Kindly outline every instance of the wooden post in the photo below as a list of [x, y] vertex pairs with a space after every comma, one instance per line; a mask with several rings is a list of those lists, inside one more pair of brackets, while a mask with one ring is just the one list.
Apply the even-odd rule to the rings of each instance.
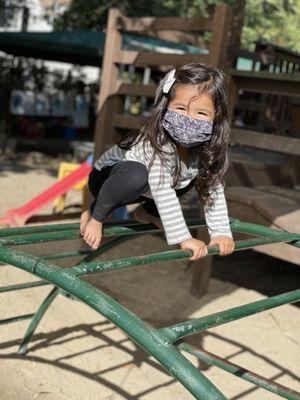
[[114, 55], [116, 51], [121, 50], [122, 39], [120, 31], [117, 28], [117, 20], [122, 17], [120, 10], [112, 7], [109, 11], [105, 42], [100, 86], [99, 95], [99, 99], [96, 122], [94, 142], [95, 142], [94, 159], [95, 160], [110, 146], [115, 143], [115, 136], [116, 132], [113, 128], [113, 115], [121, 113], [123, 106], [123, 101], [121, 96], [114, 95], [117, 87], [118, 67], [114, 62]]
[[212, 66], [219, 68], [226, 66], [226, 62], [228, 43], [230, 23], [232, 17], [231, 14], [231, 8], [226, 4], [222, 3], [216, 7], [213, 17], [212, 28], [212, 35], [210, 45], [209, 61]]
[[234, 108], [238, 100], [238, 88], [233, 76], [231, 75], [227, 75], [225, 79], [226, 83], [227, 91], [228, 95], [228, 99], [229, 107], [228, 105], [229, 111], [229, 123], [231, 127], [234, 121]]

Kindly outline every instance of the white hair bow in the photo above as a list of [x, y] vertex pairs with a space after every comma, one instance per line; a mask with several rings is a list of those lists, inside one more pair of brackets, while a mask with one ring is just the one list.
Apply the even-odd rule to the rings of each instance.
[[162, 89], [164, 93], [168, 93], [175, 80], [176, 80], [175, 75], [176, 70], [175, 68], [173, 69], [167, 73], [164, 79], [165, 83], [164, 81], [163, 89]]
[[154, 103], [155, 104], [160, 96], [161, 92], [166, 93], [168, 93], [170, 89], [176, 78], [174, 77], [176, 70], [177, 69], [172, 69], [165, 75], [163, 79], [161, 79], [157, 88], [156, 91]]

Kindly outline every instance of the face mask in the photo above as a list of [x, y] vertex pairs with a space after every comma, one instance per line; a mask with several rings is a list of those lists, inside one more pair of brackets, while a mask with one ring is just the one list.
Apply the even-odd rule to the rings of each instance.
[[166, 129], [173, 139], [184, 146], [191, 147], [195, 146], [201, 143], [210, 139], [212, 134], [213, 121], [209, 121], [191, 118], [190, 116], [183, 115], [172, 110], [168, 109], [163, 119], [162, 125]]

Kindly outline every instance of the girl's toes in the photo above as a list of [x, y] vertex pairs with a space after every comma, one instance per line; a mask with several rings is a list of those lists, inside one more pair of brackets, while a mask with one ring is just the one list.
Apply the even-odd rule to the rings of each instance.
[[99, 241], [95, 241], [92, 246], [92, 247], [95, 251], [99, 246]]
[[90, 242], [91, 243], [89, 243], [92, 248], [95, 242], [95, 237], [91, 237]]
[[96, 249], [100, 246], [100, 239], [101, 238], [97, 237], [93, 245], [93, 248]]
[[84, 237], [84, 241], [85, 240], [87, 244], [90, 244], [90, 234], [89, 233], [85, 233]]

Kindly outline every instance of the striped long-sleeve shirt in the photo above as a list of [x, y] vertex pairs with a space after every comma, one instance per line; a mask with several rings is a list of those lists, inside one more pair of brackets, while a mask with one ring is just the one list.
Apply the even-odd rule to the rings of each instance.
[[[165, 232], [167, 242], [169, 245], [178, 244], [192, 237], [184, 218], [179, 200], [174, 189], [179, 189], [187, 186], [198, 173], [198, 154], [193, 152], [189, 168], [181, 161], [181, 175], [177, 184], [174, 188], [170, 187], [173, 182], [172, 171], [175, 162], [174, 158], [168, 155], [163, 166], [158, 156], [156, 156], [150, 169], [149, 165], [153, 152], [151, 145], [148, 141], [144, 150], [142, 142], [137, 142], [130, 150], [123, 150], [116, 144], [102, 154], [100, 158], [94, 163], [94, 167], [98, 170], [107, 165], [113, 165], [119, 161], [130, 160], [141, 162], [148, 168], [148, 189], [142, 194], [147, 197], [153, 198], [160, 216]], [[225, 236], [232, 238], [232, 233], [230, 228], [226, 201], [222, 184], [219, 182], [216, 193], [213, 196], [214, 201], [212, 206], [204, 205], [204, 211], [205, 219], [210, 237]], [[170, 152], [171, 146], [166, 144], [164, 149]]]

